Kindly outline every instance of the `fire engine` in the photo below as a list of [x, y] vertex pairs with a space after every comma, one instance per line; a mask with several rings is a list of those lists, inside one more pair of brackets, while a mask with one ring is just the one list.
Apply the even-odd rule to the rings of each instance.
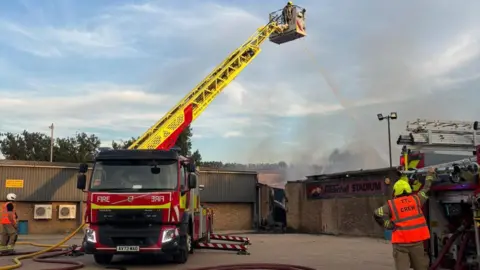
[[[99, 151], [94, 160], [90, 181], [87, 181], [88, 164], [81, 164], [76, 187], [87, 192], [85, 222], [88, 226], [82, 248], [86, 254], [93, 254], [95, 261], [100, 264], [109, 264], [115, 254], [164, 253], [171, 254], [175, 263], [185, 263], [195, 248], [234, 250], [245, 254], [247, 238], [216, 235], [212, 233], [212, 211], [201, 206], [199, 192], [203, 187], [197, 184], [197, 171], [191, 159], [180, 155], [175, 143], [181, 132], [206, 109], [214, 99], [260, 52], [260, 45], [268, 39], [274, 43], [281, 44], [305, 37], [305, 9], [292, 5], [289, 20], [284, 20], [281, 9], [271, 13], [267, 24], [259, 29], [243, 44], [232, 53], [162, 118], [142, 135], [126, 150], [107, 150]], [[240, 245], [211, 243], [211, 239], [244, 243]]]
[[[462, 153], [466, 158], [435, 165], [437, 172], [437, 181], [432, 184], [429, 199], [425, 205], [423, 210], [430, 228], [431, 238], [424, 244], [430, 259], [430, 269], [452, 269], [456, 270], [479, 269], [480, 253], [479, 228], [480, 224], [480, 196], [479, 175], [480, 149], [476, 138], [479, 134], [477, 122], [457, 121], [447, 121], [418, 119], [407, 123], [407, 133], [399, 136], [396, 144], [403, 145], [403, 152], [401, 158], [401, 165], [405, 167], [403, 172], [409, 175], [413, 189], [418, 190], [422, 184], [417, 185], [418, 181], [422, 182], [429, 166], [424, 167], [426, 154], [439, 153], [447, 151], [451, 154], [456, 153]], [[447, 159], [452, 159], [452, 155]]]

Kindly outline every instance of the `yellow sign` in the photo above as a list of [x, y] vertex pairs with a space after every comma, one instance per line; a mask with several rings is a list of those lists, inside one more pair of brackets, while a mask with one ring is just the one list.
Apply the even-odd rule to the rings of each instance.
[[5, 183], [5, 187], [8, 188], [23, 188], [24, 186], [24, 180], [22, 179], [7, 179]]

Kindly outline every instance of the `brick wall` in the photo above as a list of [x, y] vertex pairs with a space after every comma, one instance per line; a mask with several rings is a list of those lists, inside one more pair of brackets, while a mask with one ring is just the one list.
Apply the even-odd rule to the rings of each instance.
[[[84, 215], [79, 215], [80, 209], [77, 203], [77, 220], [62, 220], [58, 219], [58, 211], [59, 205], [70, 205], [75, 203], [53, 202], [55, 203], [40, 203], [43, 204], [52, 204], [52, 219], [46, 220], [34, 220], [34, 207], [35, 203], [21, 202], [16, 202], [15, 205], [19, 216], [19, 220], [28, 221], [28, 234], [64, 234], [69, 233], [76, 229], [83, 220]], [[248, 230], [252, 229], [253, 221], [253, 204], [243, 203], [211, 203], [207, 206], [214, 209], [215, 216], [214, 223], [214, 230]], [[82, 207], [83, 213], [86, 207]]]
[[214, 223], [213, 225], [214, 231], [233, 230], [248, 230], [252, 229], [253, 223], [253, 204], [245, 203], [204, 203], [204, 206], [207, 207], [212, 208], [214, 212]]
[[[35, 203], [21, 202], [16, 202], [15, 205], [18, 216], [20, 221], [28, 221], [28, 234], [62, 234], [69, 233], [76, 229], [79, 225], [79, 221], [74, 219], [75, 220], [62, 220], [58, 218], [59, 205], [71, 205], [76, 203], [66, 202], [42, 203], [37, 204], [52, 204], [52, 218], [47, 220], [34, 220], [34, 209]], [[77, 203], [77, 220], [80, 216], [78, 213], [79, 211]]]
[[287, 213], [287, 227], [293, 230], [300, 231], [302, 230], [301, 226], [302, 214], [302, 210], [301, 212], [303, 202], [305, 197], [304, 184], [300, 182], [292, 182], [287, 185], [285, 190], [287, 201], [286, 205]]
[[[374, 210], [384, 204], [389, 197], [387, 196], [367, 196], [343, 198], [332, 198], [308, 200], [306, 197], [305, 187], [305, 183], [301, 182], [289, 182], [286, 187], [286, 195], [288, 199], [287, 208], [287, 227], [300, 232], [309, 233], [339, 234], [343, 235], [383, 237], [383, 230], [374, 222], [373, 215]], [[387, 194], [391, 194], [391, 186], [387, 189]]]
[[267, 219], [269, 214], [270, 201], [269, 200], [270, 193], [272, 190], [272, 188], [268, 186], [264, 185], [261, 185], [260, 188], [260, 200], [259, 204], [260, 210], [260, 220]]

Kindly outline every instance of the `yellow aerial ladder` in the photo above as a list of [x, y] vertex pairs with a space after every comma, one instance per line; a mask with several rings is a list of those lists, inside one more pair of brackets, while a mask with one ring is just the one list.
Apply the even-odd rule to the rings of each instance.
[[260, 46], [268, 37], [273, 42], [277, 44], [282, 44], [305, 36], [305, 9], [288, 2], [287, 6], [283, 9], [271, 13], [269, 17], [269, 22], [264, 26], [258, 29], [247, 41], [232, 53], [203, 80], [163, 117], [135, 141], [130, 145], [129, 149], [151, 149], [168, 150], [174, 146], [178, 137], [182, 131], [206, 109], [214, 99], [261, 51]]

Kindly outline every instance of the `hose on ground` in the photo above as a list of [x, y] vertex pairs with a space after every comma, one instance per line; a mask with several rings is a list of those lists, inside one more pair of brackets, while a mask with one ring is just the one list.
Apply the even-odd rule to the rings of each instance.
[[253, 270], [316, 270], [316, 269], [308, 267], [302, 266], [283, 264], [260, 263], [254, 263], [252, 264], [243, 264], [225, 265], [206, 267], [190, 269], [188, 270], [248, 270], [246, 269]]
[[[43, 244], [32, 242], [24, 242], [18, 241], [20, 242], [16, 242], [15, 245], [27, 245], [37, 247], [43, 247], [47, 248], [52, 246], [54, 245], [48, 244]], [[71, 246], [65, 245], [61, 245], [56, 248], [68, 248]]]
[[[84, 228], [85, 223], [82, 223], [80, 226], [69, 235], [61, 241], [58, 243], [54, 245], [49, 245], [37, 244], [37, 246], [44, 246], [48, 247], [44, 249], [39, 251], [22, 255], [14, 257], [12, 260], [14, 264], [1, 267], [0, 266], [0, 270], [10, 270], [19, 268], [23, 265], [22, 264], [21, 260], [27, 259], [34, 258], [40, 255], [57, 250], [65, 243], [75, 236], [80, 230]], [[65, 268], [68, 269], [72, 269], [70, 268]], [[73, 269], [77, 269], [79, 268], [75, 268]]]
[[76, 261], [67, 260], [49, 259], [51, 258], [63, 255], [65, 255], [71, 252], [70, 250], [62, 250], [64, 251], [55, 252], [39, 255], [33, 258], [33, 261], [43, 263], [48, 263], [61, 264], [72, 265], [70, 266], [66, 266], [59, 268], [54, 269], [56, 270], [72, 270], [79, 269], [84, 267], [84, 264], [80, 262]]

